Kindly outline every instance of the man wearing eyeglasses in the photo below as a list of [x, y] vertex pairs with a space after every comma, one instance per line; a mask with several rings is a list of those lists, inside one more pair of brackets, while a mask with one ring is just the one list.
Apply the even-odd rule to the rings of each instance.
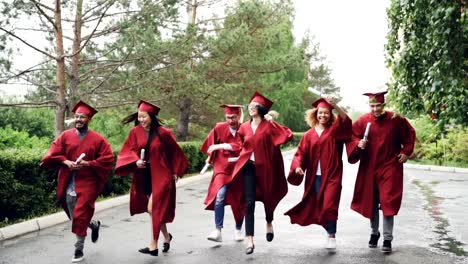
[[75, 127], [65, 131], [56, 138], [48, 151], [40, 163], [41, 168], [50, 168], [59, 169], [57, 189], [57, 198], [65, 212], [72, 221], [72, 232], [76, 234], [75, 252], [71, 262], [78, 262], [84, 259], [83, 249], [88, 226], [92, 231], [91, 236], [92, 243], [95, 243], [99, 236], [100, 221], [92, 220], [94, 209], [95, 200], [102, 191], [108, 176], [112, 169], [114, 158], [110, 145], [101, 135], [89, 129], [88, 125], [94, 114], [98, 112], [86, 103], [79, 101], [73, 109]]

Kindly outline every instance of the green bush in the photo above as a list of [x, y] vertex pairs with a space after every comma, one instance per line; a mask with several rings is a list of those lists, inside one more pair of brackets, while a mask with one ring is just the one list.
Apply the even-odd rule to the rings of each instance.
[[8, 126], [8, 125], [15, 130], [20, 131], [24, 131], [33, 136], [41, 137], [47, 137], [51, 142], [54, 137], [54, 113], [52, 109], [29, 109], [9, 107], [7, 108], [0, 108], [0, 116], [2, 117], [0, 120], [0, 128], [4, 128]]
[[468, 148], [466, 148], [468, 141], [468, 130], [466, 127], [456, 126], [446, 129], [445, 133], [442, 133], [436, 125], [434, 121], [427, 117], [421, 117], [411, 122], [416, 131], [417, 139], [413, 158], [415, 161], [440, 165], [452, 165], [456, 166], [459, 164], [468, 164]]
[[43, 149], [47, 148], [50, 143], [48, 138], [44, 137], [40, 138], [36, 136], [31, 136], [25, 131], [17, 131], [13, 129], [8, 125], [4, 128], [0, 128], [0, 150], [10, 148], [17, 148], [21, 149], [25, 148], [30, 149], [32, 148]]
[[196, 173], [200, 171], [203, 167], [205, 163], [206, 157], [204, 153], [200, 151], [200, 149], [202, 142], [198, 141], [191, 141], [187, 142], [179, 142], [179, 144], [189, 161], [189, 164], [188, 173]]
[[51, 210], [55, 207], [55, 197], [56, 175], [54, 172], [40, 170], [38, 162], [44, 154], [44, 151], [31, 149], [30, 150], [8, 149], [0, 151], [0, 222], [7, 222], [11, 220], [21, 219], [43, 214]]

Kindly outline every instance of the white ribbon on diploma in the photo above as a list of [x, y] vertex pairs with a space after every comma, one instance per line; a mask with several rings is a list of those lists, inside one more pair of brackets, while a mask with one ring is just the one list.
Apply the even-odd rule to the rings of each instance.
[[85, 153], [84, 153], [80, 154], [80, 156], [76, 159], [75, 163], [77, 163], [81, 162], [84, 157], [85, 157]]
[[372, 123], [368, 122], [366, 127], [364, 135], [364, 139], [367, 140], [368, 138], [370, 128], [371, 124]]

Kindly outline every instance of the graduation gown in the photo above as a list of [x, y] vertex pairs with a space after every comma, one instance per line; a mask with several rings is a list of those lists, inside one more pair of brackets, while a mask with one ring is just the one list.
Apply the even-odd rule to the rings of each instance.
[[279, 124], [274, 121], [269, 121], [264, 119], [258, 126], [254, 135], [251, 126], [251, 121], [247, 121], [241, 125], [238, 132], [241, 138], [242, 143], [242, 147], [238, 162], [236, 164], [232, 176], [232, 182], [231, 187], [228, 192], [235, 192], [236, 189], [241, 188], [241, 197], [237, 198], [244, 202], [243, 191], [243, 182], [242, 169], [249, 160], [253, 151], [255, 156], [256, 182], [256, 201], [260, 201], [264, 203], [266, 213], [273, 215], [275, 208], [287, 192], [287, 183], [284, 170], [284, 165], [282, 156], [280, 146], [293, 138], [292, 131], [288, 128]]
[[[225, 122], [217, 123], [207, 136], [201, 147], [201, 151], [207, 154], [207, 150], [211, 145], [225, 143], [230, 144], [233, 150], [217, 150], [211, 154], [210, 161], [213, 165], [213, 174], [204, 203], [206, 206], [205, 210], [214, 210], [214, 206], [217, 194], [220, 188], [230, 183], [233, 170], [236, 162], [228, 162], [228, 158], [238, 157], [240, 152], [241, 142], [240, 135], [236, 132], [235, 136], [231, 135], [229, 123]], [[241, 222], [244, 214], [241, 202], [230, 197], [225, 197], [225, 205], [231, 205], [236, 223]], [[233, 196], [235, 197], [239, 197], [240, 193]], [[242, 190], [238, 189], [233, 191], [239, 192]]]
[[[145, 155], [149, 155], [146, 159], [149, 163], [151, 174], [153, 238], [158, 241], [161, 225], [164, 223], [168, 223], [172, 222], [175, 216], [176, 196], [176, 186], [172, 176], [175, 174], [181, 178], [186, 171], [188, 166], [188, 161], [182, 150], [177, 143], [173, 133], [167, 128], [161, 126], [158, 129], [159, 136], [153, 138], [149, 151], [145, 149]], [[135, 162], [140, 159], [140, 153], [141, 149], [145, 148], [147, 143], [147, 135], [144, 129], [140, 124], [132, 128], [118, 156], [115, 170], [115, 174], [122, 176], [133, 174], [130, 195], [130, 214], [132, 215], [147, 212], [148, 198], [144, 192], [144, 169], [138, 169]]]
[[77, 202], [73, 213], [72, 232], [80, 236], [86, 236], [86, 231], [94, 213], [95, 205], [95, 200], [102, 191], [108, 176], [112, 170], [114, 158], [110, 145], [101, 135], [91, 130], [90, 129], [81, 142], [76, 127], [65, 131], [55, 139], [50, 148], [41, 161], [40, 166], [43, 168], [59, 168], [57, 190], [57, 197], [60, 204], [70, 219], [70, 214], [66, 202], [66, 190], [71, 178], [71, 170], [66, 166], [61, 163], [66, 160], [76, 161], [80, 154], [85, 153], [84, 160], [89, 161], [89, 167], [85, 167], [77, 171], [75, 175], [75, 191], [77, 195]]
[[[360, 162], [351, 208], [365, 217], [372, 218], [372, 207], [374, 199], [374, 190], [376, 186], [379, 191], [380, 205], [383, 212], [384, 216], [390, 216], [397, 215], [401, 205], [403, 189], [403, 163], [398, 162], [398, 156], [401, 152], [409, 157], [413, 152], [415, 140], [415, 131], [408, 121], [403, 117], [387, 110], [382, 116], [376, 118], [370, 113], [365, 114], [353, 123], [353, 140], [347, 143], [348, 161], [352, 163]], [[368, 122], [372, 123], [369, 132], [367, 147], [363, 150], [357, 147], [358, 143], [362, 139]]]
[[[338, 217], [338, 210], [342, 186], [341, 184], [343, 171], [342, 154], [344, 142], [351, 138], [352, 128], [352, 121], [347, 117], [344, 119], [339, 116], [332, 125], [324, 130], [320, 137], [316, 132], [315, 128], [309, 129], [304, 135], [300, 142], [297, 150], [293, 159], [288, 177], [288, 182], [294, 185], [298, 185], [303, 181], [303, 176], [296, 175], [295, 171], [299, 166], [305, 173], [305, 177], [304, 194], [301, 201], [296, 205], [284, 214], [290, 216], [291, 223], [306, 226], [312, 224], [318, 224], [325, 227], [328, 221], [337, 221]], [[314, 189], [317, 172], [317, 167], [320, 160], [321, 172], [321, 186], [318, 193], [314, 193]]]

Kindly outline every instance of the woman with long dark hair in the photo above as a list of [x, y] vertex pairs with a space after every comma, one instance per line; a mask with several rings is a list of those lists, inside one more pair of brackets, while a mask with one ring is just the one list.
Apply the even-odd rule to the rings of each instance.
[[[299, 185], [305, 176], [304, 194], [300, 202], [285, 214], [290, 216], [291, 223], [306, 226], [312, 224], [322, 225], [328, 234], [326, 249], [330, 251], [335, 251], [336, 247], [336, 241], [335, 237], [337, 225], [339, 201], [340, 201], [342, 176], [343, 167], [342, 160], [342, 155], [344, 142], [350, 139], [352, 131], [352, 123], [350, 119], [346, 114], [336, 103], [332, 97], [321, 98], [313, 103], [313, 109], [309, 109], [306, 113], [306, 121], [311, 128], [304, 135], [300, 142], [297, 150], [292, 162], [288, 180], [292, 185]], [[333, 116], [332, 109], [335, 109], [339, 113], [338, 117]]]
[[254, 241], [254, 214], [256, 201], [262, 201], [264, 205], [266, 220], [266, 240], [269, 242], [273, 240], [274, 236], [272, 221], [275, 209], [279, 202], [287, 193], [287, 184], [285, 176], [283, 160], [280, 149], [280, 145], [285, 143], [294, 137], [290, 129], [275, 122], [276, 121], [264, 119], [273, 102], [259, 93], [257, 91], [250, 100], [249, 109], [250, 120], [242, 124], [238, 132], [241, 138], [242, 144], [242, 149], [232, 175], [232, 182], [231, 195], [235, 195], [234, 188], [242, 188], [246, 209], [245, 214], [246, 254], [252, 254], [255, 248]]
[[178, 144], [172, 132], [167, 128], [163, 127], [157, 117], [160, 109], [157, 105], [141, 100], [138, 106], [138, 112], [127, 117], [123, 120], [124, 124], [134, 122], [135, 126], [131, 130], [118, 156], [115, 171], [116, 175], [125, 176], [132, 173], [132, 182], [130, 194], [130, 215], [147, 212], [150, 214], [152, 222], [152, 238], [148, 247], [139, 249], [140, 253], [158, 256], [158, 245], [159, 231], [164, 237], [163, 252], [168, 252], [172, 236], [167, 230], [166, 223], [172, 222], [175, 216], [176, 180], [186, 172], [188, 164], [187, 159]]

